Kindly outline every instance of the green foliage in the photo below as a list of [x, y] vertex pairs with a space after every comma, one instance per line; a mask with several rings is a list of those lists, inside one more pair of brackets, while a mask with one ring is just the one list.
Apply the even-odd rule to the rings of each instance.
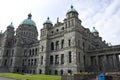
[[0, 76], [5, 77], [17, 79], [24, 80], [61, 80], [61, 76], [49, 75], [43, 75], [35, 74], [37, 75], [27, 74], [23, 75], [23, 74], [9, 73], [0, 73]]

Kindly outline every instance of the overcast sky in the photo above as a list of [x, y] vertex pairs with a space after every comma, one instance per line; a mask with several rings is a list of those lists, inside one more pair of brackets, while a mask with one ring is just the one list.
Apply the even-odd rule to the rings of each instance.
[[67, 12], [71, 5], [73, 5], [76, 10], [78, 11], [79, 15], [79, 17], [82, 21], [82, 25], [85, 27], [90, 29], [91, 30], [94, 25], [98, 31], [101, 37], [103, 37], [103, 41], [104, 40], [109, 43], [109, 42], [113, 45], [115, 45], [120, 44], [120, 0], [0, 0], [0, 30], [1, 30], [5, 31], [7, 26], [8, 26], [12, 21], [15, 28], [16, 29], [23, 20], [27, 18], [28, 13], [30, 13], [31, 11], [32, 17], [32, 18], [36, 23], [39, 32], [40, 34], [40, 30], [43, 26], [43, 23], [47, 18], [49, 16], [51, 21], [55, 24], [57, 20], [57, 17], [59, 17], [59, 19], [62, 23], [66, 16], [66, 12]]

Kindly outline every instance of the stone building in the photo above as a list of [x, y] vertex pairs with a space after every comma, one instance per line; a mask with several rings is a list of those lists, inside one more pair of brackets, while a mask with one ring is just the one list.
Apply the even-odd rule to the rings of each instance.
[[82, 22], [78, 17], [79, 13], [71, 6], [71, 8], [67, 11], [66, 16], [63, 22], [63, 23], [58, 20], [60, 19], [57, 19], [57, 23], [53, 25], [48, 16], [47, 20], [43, 23], [43, 26], [40, 32], [40, 40], [38, 40], [38, 33], [35, 22], [32, 19], [32, 15], [28, 13], [28, 18], [22, 21], [22, 22], [15, 31], [12, 23], [9, 25], [4, 33], [0, 32], [0, 71], [3, 72], [18, 72], [22, 73], [51, 74], [61, 75], [67, 73], [73, 73], [81, 71], [103, 72], [110, 71], [118, 71], [120, 70], [119, 63], [120, 46], [108, 46], [108, 44], [104, 41], [101, 40], [103, 39], [99, 36], [99, 32], [93, 26], [93, 30], [91, 32], [88, 28], [84, 28], [81, 24]]

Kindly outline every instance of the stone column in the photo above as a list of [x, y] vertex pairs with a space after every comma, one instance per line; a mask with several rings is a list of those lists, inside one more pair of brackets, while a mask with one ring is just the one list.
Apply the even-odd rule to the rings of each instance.
[[114, 71], [117, 71], [118, 70], [117, 63], [117, 58], [116, 60], [117, 55], [113, 54], [113, 61], [114, 65], [113, 63], [114, 69]]
[[116, 54], [116, 64], [119, 71], [120, 69], [120, 63], [119, 58], [119, 54]]
[[96, 61], [97, 67], [97, 71], [99, 71], [99, 60], [97, 55], [96, 57]]
[[104, 61], [103, 65], [104, 69], [103, 67], [105, 73], [107, 70], [107, 55], [104, 55], [104, 59], [103, 63]]

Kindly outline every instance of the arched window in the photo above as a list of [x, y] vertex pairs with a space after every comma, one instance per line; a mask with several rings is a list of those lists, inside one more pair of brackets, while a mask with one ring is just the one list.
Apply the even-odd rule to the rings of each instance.
[[57, 69], [56, 71], [55, 69], [55, 75], [59, 74], [58, 73]]
[[51, 50], [54, 50], [54, 44], [55, 43], [51, 42]]
[[64, 40], [62, 40], [61, 45], [61, 50], [64, 46]]
[[40, 74], [42, 74], [42, 70], [40, 68], [39, 73]]
[[59, 41], [56, 41], [56, 50], [60, 49], [59, 48]]
[[61, 72], [61, 75], [63, 75], [63, 70], [59, 71]]
[[72, 71], [70, 70], [68, 70], [68, 73], [72, 74]]

